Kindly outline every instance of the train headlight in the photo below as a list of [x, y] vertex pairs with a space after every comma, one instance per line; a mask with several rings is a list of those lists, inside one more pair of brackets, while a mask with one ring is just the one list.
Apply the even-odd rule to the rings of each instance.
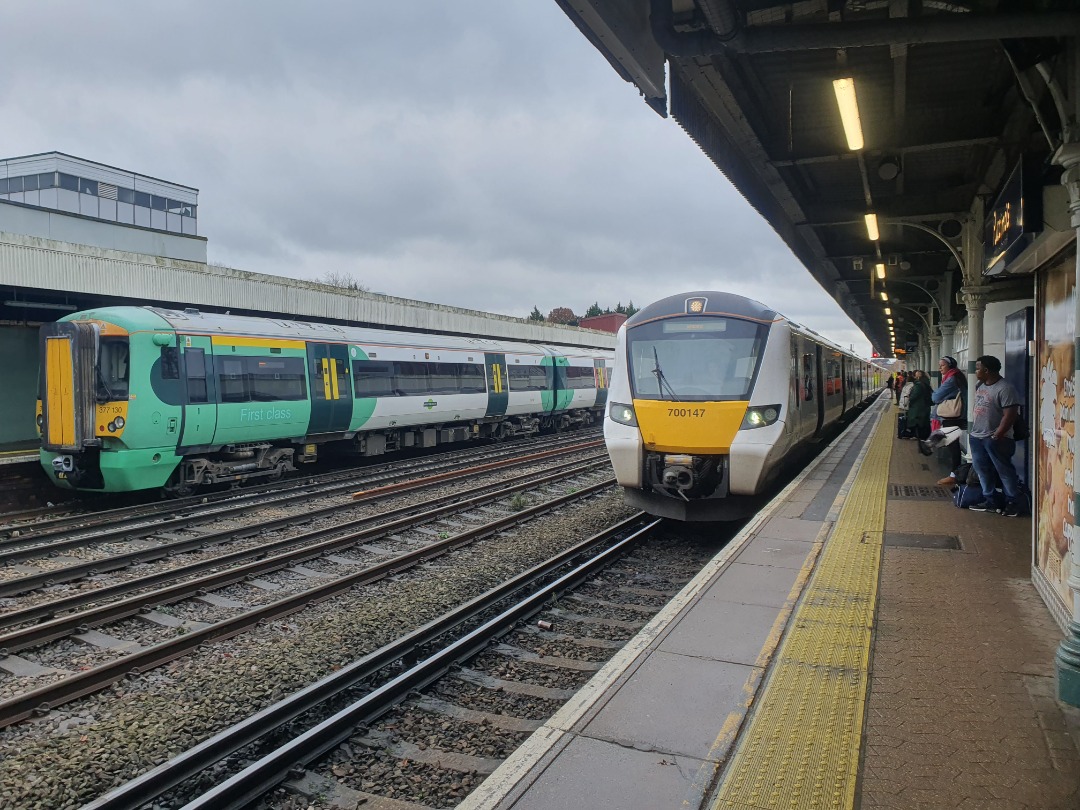
[[121, 416], [117, 416], [109, 423], [108, 428], [110, 432], [115, 432], [119, 430], [123, 429], [126, 423], [125, 419]]
[[39, 413], [36, 417], [36, 423], [38, 428], [41, 429], [43, 426], [44, 420], [43, 415]]
[[609, 415], [612, 420], [621, 424], [632, 426], [637, 426], [636, 416], [632, 405], [621, 404], [612, 402], [609, 408]]
[[750, 429], [767, 426], [774, 423], [778, 420], [781, 409], [781, 405], [751, 406], [745, 414], [741, 429]]

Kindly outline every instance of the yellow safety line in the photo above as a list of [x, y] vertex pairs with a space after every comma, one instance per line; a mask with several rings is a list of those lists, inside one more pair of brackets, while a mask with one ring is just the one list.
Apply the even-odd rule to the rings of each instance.
[[881, 419], [854, 484], [780, 648], [754, 714], [740, 740], [711, 808], [715, 810], [758, 808], [801, 809], [850, 808], [854, 805], [866, 695], [869, 683], [869, 662], [884, 526], [886, 489], [893, 434], [888, 420]]

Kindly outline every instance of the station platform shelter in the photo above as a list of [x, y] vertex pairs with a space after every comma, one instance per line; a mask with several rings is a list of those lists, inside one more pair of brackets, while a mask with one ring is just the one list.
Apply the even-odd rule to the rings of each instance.
[[1034, 587], [1033, 519], [956, 508], [936, 458], [919, 454], [918, 442], [896, 439], [896, 406], [884, 393], [848, 430], [720, 551], [704, 570], [568, 703], [458, 807], [469, 810], [728, 808], [1028, 808], [1074, 810], [1080, 806], [1080, 710], [1057, 700], [1055, 656], [1064, 629]]

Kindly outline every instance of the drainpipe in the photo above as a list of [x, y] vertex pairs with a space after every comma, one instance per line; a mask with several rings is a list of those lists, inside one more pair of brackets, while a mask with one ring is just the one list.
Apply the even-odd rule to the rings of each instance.
[[[1066, 636], [1059, 645], [1056, 655], [1059, 700], [1074, 706], [1080, 706], [1080, 544], [1073, 543], [1070, 573], [1067, 582], [1072, 598], [1072, 615]], [[1068, 191], [1068, 205], [1072, 225], [1077, 231], [1080, 238], [1080, 143], [1074, 142], [1061, 145], [1054, 157], [1054, 163], [1063, 166], [1065, 171], [1061, 181]], [[1074, 334], [1075, 347], [1074, 380], [1080, 379], [1080, 336]], [[1080, 471], [1080, 452], [1075, 452], [1073, 466], [1074, 482]], [[1074, 483], [1074, 525], [1080, 500]], [[1080, 254], [1078, 254], [1076, 271], [1077, 281], [1080, 282]], [[1080, 318], [1080, 294], [1076, 298], [1076, 313]], [[1080, 293], [1080, 286], [1075, 289]]]

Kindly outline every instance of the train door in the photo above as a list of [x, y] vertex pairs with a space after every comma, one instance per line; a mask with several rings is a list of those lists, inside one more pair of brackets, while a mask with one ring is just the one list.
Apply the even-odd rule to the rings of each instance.
[[508, 394], [508, 381], [505, 354], [484, 353], [488, 395], [486, 416], [500, 416], [506, 413], [509, 399]]
[[596, 398], [593, 407], [603, 408], [606, 404], [607, 398], [607, 391], [610, 372], [606, 365], [606, 361], [603, 358], [594, 360], [594, 374], [596, 390]]
[[307, 434], [338, 433], [347, 431], [351, 420], [353, 399], [347, 347], [343, 344], [314, 343], [309, 341], [307, 348], [309, 370], [311, 411]]
[[825, 407], [827, 394], [823, 350], [822, 346], [818, 344], [813, 344], [813, 372], [815, 376], [818, 395], [816, 399], [817, 405], [817, 422], [815, 434], [819, 434], [825, 421]]
[[209, 336], [178, 336], [181, 352], [182, 376], [184, 382], [180, 426], [175, 425], [175, 417], [169, 417], [166, 424], [166, 435], [171, 438], [180, 437], [179, 445], [185, 447], [205, 446], [213, 443], [217, 419], [216, 387], [214, 383], [212, 341]]

